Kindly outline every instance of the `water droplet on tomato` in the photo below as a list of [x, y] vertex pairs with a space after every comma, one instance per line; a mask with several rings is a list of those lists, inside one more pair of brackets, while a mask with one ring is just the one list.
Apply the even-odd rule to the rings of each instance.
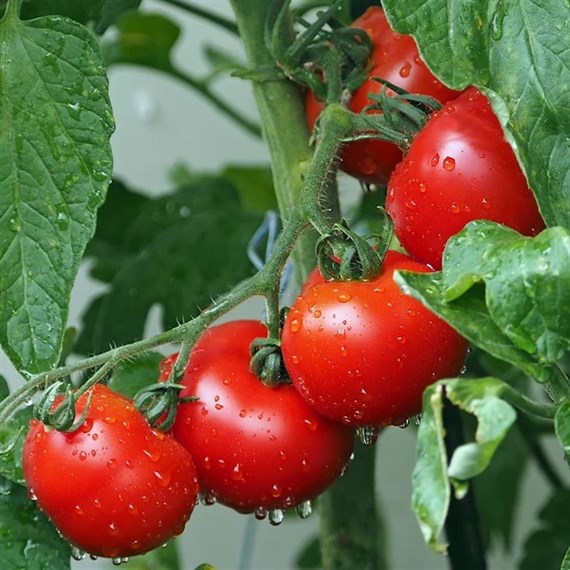
[[283, 522], [284, 518], [284, 513], [282, 509], [271, 509], [269, 512], [269, 521], [272, 526], [277, 526], [281, 524]]
[[455, 161], [456, 160], [451, 157], [447, 156], [443, 161], [442, 165], [443, 165], [444, 170], [449, 171], [453, 171], [455, 167]]
[[452, 203], [452, 204], [450, 207], [450, 211], [455, 214], [458, 214], [461, 210], [461, 209], [456, 203]]
[[138, 550], [141, 546], [141, 542], [138, 540], [133, 540], [132, 542], [131, 540], [130, 547], [134, 550]]
[[320, 318], [322, 314], [320, 310], [316, 309], [313, 314], [315, 318]]
[[418, 188], [421, 193], [425, 193], [427, 191], [427, 187], [426, 183], [422, 182], [421, 181], [418, 185]]
[[119, 532], [119, 530], [116, 524], [114, 523], [110, 523], [108, 526], [108, 533], [112, 536], [116, 536]]
[[378, 437], [379, 433], [379, 428], [376, 426], [365, 426], [357, 429], [357, 434], [362, 444], [367, 445], [373, 445], [376, 441]]
[[492, 207], [491, 206], [487, 200], [486, 198], [483, 198], [481, 202], [482, 205], [484, 209], [488, 210]]
[[400, 344], [405, 344], [406, 342], [406, 338], [402, 336], [397, 336], [396, 339]]
[[210, 492], [205, 492], [207, 493], [200, 494], [200, 501], [203, 505], [208, 506], [214, 505], [215, 504], [217, 500], [214, 494]]
[[116, 423], [116, 418], [113, 416], [105, 416], [103, 419], [104, 423], [106, 423], [110, 425], [112, 425]]
[[86, 554], [81, 550], [78, 548], [74, 546], [72, 546], [71, 551], [71, 557], [75, 560], [79, 561], [83, 560]]
[[312, 511], [312, 505], [310, 500], [309, 500], [301, 502], [297, 505], [296, 510], [297, 515], [302, 519], [306, 519], [311, 515]]
[[280, 485], [276, 484], [273, 484], [271, 490], [271, 495], [275, 498], [279, 498], [282, 494], [282, 489]]
[[307, 418], [304, 421], [305, 424], [310, 431], [316, 431], [317, 427], [317, 422], [316, 420]]
[[218, 410], [218, 411], [223, 409], [225, 407], [221, 404], [215, 404], [215, 409]]
[[167, 487], [169, 485], [171, 478], [171, 473], [169, 472], [162, 472], [158, 470], [153, 472], [154, 475], [158, 482], [159, 486], [163, 487]]
[[430, 162], [431, 166], [434, 167], [439, 163], [439, 158], [440, 158], [438, 153], [436, 153], [432, 158]]
[[75, 505], [74, 507], [74, 511], [77, 515], [81, 516], [85, 514], [83, 508], [79, 505]]
[[247, 416], [247, 412], [246, 409], [241, 409], [239, 413], [239, 417], [241, 418], [245, 418]]
[[350, 294], [346, 293], [339, 293], [337, 297], [337, 300], [342, 303], [345, 303], [351, 300], [352, 296]]
[[84, 433], [86, 433], [90, 431], [93, 425], [93, 420], [90, 418], [85, 418], [85, 419], [81, 425], [79, 426], [79, 430]]
[[244, 480], [244, 476], [240, 464], [236, 464], [233, 469], [231, 475], [232, 480], [237, 481], [243, 482]]
[[346, 357], [348, 354], [348, 353], [347, 349], [345, 345], [341, 345], [340, 349], [340, 353], [342, 357]]
[[307, 460], [305, 459], [304, 458], [301, 462], [301, 471], [306, 473], [307, 472], [311, 469], [310, 468]]
[[299, 331], [301, 327], [301, 322], [297, 319], [293, 319], [291, 322], [290, 326], [291, 332], [295, 333]]
[[150, 462], [154, 463], [158, 462], [161, 457], [161, 452], [157, 450], [148, 450], [143, 448], [143, 452], [146, 457], [150, 460]]
[[87, 453], [85, 451], [81, 451], [79, 454], [79, 458], [81, 461], [85, 461], [87, 457]]
[[416, 200], [407, 200], [405, 204], [408, 209], [414, 209], [417, 205], [418, 204], [414, 201]]
[[399, 71], [399, 75], [404, 78], [406, 78], [410, 75], [411, 69], [411, 63], [406, 61]]
[[267, 516], [267, 510], [263, 507], [258, 507], [254, 509], [254, 515], [257, 520], [264, 520]]
[[291, 359], [294, 365], [295, 364], [299, 364], [300, 360], [298, 356], [296, 355], [292, 355]]
[[374, 294], [375, 293], [383, 293], [385, 289], [383, 288], [385, 287], [377, 287], [373, 289]]
[[399, 428], [403, 429], [407, 428], [410, 424], [410, 422], [409, 418], [407, 419], [398, 425]]
[[32, 487], [28, 491], [28, 495], [29, 499], [33, 501], [37, 501], [37, 497]]

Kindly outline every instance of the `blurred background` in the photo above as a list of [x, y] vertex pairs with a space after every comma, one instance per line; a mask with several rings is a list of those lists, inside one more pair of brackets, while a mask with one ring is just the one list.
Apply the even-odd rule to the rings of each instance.
[[[168, 75], [133, 66], [119, 65], [110, 70], [110, 90], [117, 128], [112, 140], [115, 164], [115, 176], [137, 191], [156, 196], [169, 191], [173, 186], [171, 173], [174, 166], [182, 164], [193, 172], [215, 172], [224, 166], [241, 163], [267, 165], [268, 154], [263, 142], [222, 115], [195, 91]], [[299, 552], [318, 532], [318, 513], [302, 521], [291, 515], [278, 528], [217, 505], [208, 507], [199, 504], [179, 541], [182, 569], [189, 570], [206, 561], [218, 569], [294, 569]], [[390, 568], [397, 570], [431, 570], [448, 568], [446, 558], [433, 553], [425, 546], [411, 509], [411, 475], [415, 459], [415, 427], [386, 429], [377, 443], [377, 468], [378, 496], [369, 498], [380, 506], [386, 530]], [[215, 46], [244, 59], [239, 40], [222, 29], [164, 2], [143, 0], [142, 11], [162, 14], [176, 21], [183, 30], [173, 52], [175, 66], [197, 76], [207, 75], [209, 66], [202, 56], [204, 46]], [[490, 569], [512, 570], [520, 554], [520, 545], [549, 490], [534, 466], [530, 465], [524, 477], [522, 495], [525, 499], [521, 511], [516, 513], [511, 552], [507, 553], [498, 541], [490, 558]], [[241, 113], [255, 120], [257, 116], [249, 81], [220, 75], [213, 87], [216, 93], [232, 101]], [[69, 326], [80, 326], [82, 314], [92, 298], [105, 290], [105, 286], [89, 278], [89, 266], [85, 263], [80, 270], [72, 300]], [[224, 319], [244, 317], [260, 318], [262, 307], [259, 301], [253, 300]], [[227, 17], [232, 16], [229, 0], [204, 0], [193, 2]], [[5, 356], [0, 354], [0, 371], [14, 386], [21, 381]], [[111, 568], [110, 561], [86, 560], [73, 564], [77, 570]], [[158, 332], [158, 308], [153, 308], [149, 313], [146, 334]], [[344, 175], [340, 183], [344, 194], [359, 186]]]

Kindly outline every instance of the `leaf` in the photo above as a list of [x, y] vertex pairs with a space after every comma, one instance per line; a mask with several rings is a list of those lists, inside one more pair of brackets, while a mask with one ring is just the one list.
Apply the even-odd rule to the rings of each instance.
[[[198, 177], [192, 184], [169, 195], [151, 200], [142, 207], [139, 215], [128, 224], [121, 223], [124, 232], [123, 241], [125, 254], [121, 259], [121, 265], [113, 276], [110, 291], [93, 302], [84, 318], [84, 326], [75, 350], [82, 353], [102, 352], [114, 344], [125, 344], [142, 337], [148, 312], [153, 305], [158, 304], [162, 307], [162, 327], [169, 328], [196, 315], [216, 297], [241, 280], [253, 274], [253, 268], [245, 253], [246, 245], [261, 221], [261, 216], [242, 211], [235, 188], [221, 177]], [[94, 274], [98, 273], [101, 263], [107, 270], [110, 266], [108, 258], [99, 252], [95, 258]], [[101, 217], [101, 227], [109, 227]]]
[[20, 485], [25, 485], [25, 482], [22, 467], [22, 451], [30, 420], [32, 419], [32, 405], [28, 407], [18, 410], [9, 421], [0, 425], [0, 476]]
[[0, 236], [0, 274], [2, 278], [2, 296], [0, 306], [0, 344], [20, 372], [31, 374], [49, 369], [57, 363], [68, 313], [70, 293], [85, 246], [94, 232], [96, 210], [104, 200], [112, 168], [112, 158], [109, 139], [114, 127], [108, 93], [108, 83], [97, 40], [85, 27], [62, 17], [45, 17], [22, 23], [8, 12], [0, 24], [0, 125]]
[[569, 547], [564, 557], [560, 570], [570, 570], [570, 547]]
[[131, 559], [126, 563], [121, 566], [127, 570], [179, 570], [180, 566], [177, 544], [176, 540], [171, 540], [163, 547], [151, 551], [141, 556], [137, 556]]
[[223, 73], [230, 73], [239, 70], [247, 69], [245, 63], [236, 57], [234, 53], [221, 49], [216, 45], [207, 45], [203, 48], [203, 52], [211, 68], [208, 78], [208, 80], [211, 80]]
[[278, 207], [273, 185], [272, 173], [269, 166], [254, 166], [228, 165], [222, 171], [222, 175], [230, 181], [236, 188], [239, 194], [244, 209], [256, 212], [264, 213], [268, 210], [276, 210]]
[[0, 402], [6, 398], [9, 395], [10, 391], [9, 387], [5, 378], [0, 373]]
[[555, 416], [555, 431], [559, 441], [563, 449], [566, 461], [570, 466], [570, 401], [566, 399], [559, 407]]
[[570, 91], [566, 88], [570, 83], [570, 51], [568, 47], [568, 2], [558, 0], [483, 0], [476, 2], [469, 0], [386, 0], [383, 4], [391, 24], [398, 32], [414, 35], [423, 58], [436, 75], [451, 87], [460, 88], [470, 85], [486, 88], [494, 108], [498, 113], [512, 145], [524, 166], [530, 187], [534, 190], [542, 213], [548, 224], [570, 227], [570, 203], [568, 191], [570, 172]]
[[540, 363], [557, 363], [570, 345], [570, 232], [562, 228], [549, 228], [533, 238], [524, 237], [508, 227], [486, 221], [474, 221], [469, 224], [456, 236], [450, 240], [444, 252], [443, 278], [445, 289], [445, 299], [452, 302], [475, 283], [484, 282], [486, 286], [486, 304], [494, 321], [519, 349], [535, 356]]
[[114, 368], [113, 373], [108, 383], [109, 388], [132, 399], [138, 391], [158, 381], [159, 371], [159, 365], [164, 357], [162, 354], [155, 352], [150, 352], [137, 356], [131, 360], [121, 362]]
[[[455, 488], [456, 495], [461, 498], [467, 490], [467, 480], [483, 472], [488, 466], [496, 450], [516, 418], [515, 409], [499, 398], [505, 386], [499, 379], [489, 378], [443, 380], [425, 389], [423, 400], [423, 418], [418, 433], [417, 459], [412, 479], [413, 489], [412, 499], [413, 507], [425, 540], [429, 547], [438, 552], [445, 551], [446, 546], [439, 542], [438, 538], [443, 528], [450, 502], [450, 482]], [[448, 465], [444, 438], [445, 434], [442, 413], [444, 393], [446, 398], [461, 409], [476, 416], [478, 423], [475, 441], [463, 444], [456, 449]]]
[[171, 52], [180, 35], [180, 27], [169, 19], [161, 15], [136, 12], [126, 12], [116, 22], [117, 33], [104, 40], [103, 47], [106, 62], [110, 65], [121, 63], [146, 66], [164, 71], [172, 71]]
[[[28, 20], [43, 16], [56, 15], [69, 17], [77, 22], [85, 24], [90, 22], [99, 20], [104, 2], [110, 0], [75, 0], [71, 2], [68, 0], [23, 0], [21, 10], [21, 19]], [[6, 0], [0, 0], [0, 15], [4, 12]]]
[[65, 570], [70, 568], [70, 545], [58, 535], [56, 529], [28, 498], [26, 489], [0, 477], [0, 551], [2, 555], [2, 568], [8, 570]]
[[522, 560], [518, 566], [519, 570], [535, 570], [539, 568], [543, 570], [558, 570], [567, 552], [570, 533], [570, 518], [568, 514], [570, 510], [570, 489], [561, 489], [552, 495], [539, 513], [540, 526], [526, 539]]
[[101, 34], [110, 26], [115, 23], [121, 14], [125, 11], [138, 8], [142, 0], [104, 0], [101, 12], [101, 16], [96, 28], [97, 33]]

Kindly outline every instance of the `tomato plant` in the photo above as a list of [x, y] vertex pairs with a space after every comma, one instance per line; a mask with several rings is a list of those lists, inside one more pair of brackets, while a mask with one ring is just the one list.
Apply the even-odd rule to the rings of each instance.
[[190, 357], [183, 381], [185, 388], [181, 395], [199, 397], [197, 401], [181, 405], [173, 429], [174, 436], [188, 451], [195, 460], [201, 489], [206, 495], [240, 511], [262, 513], [267, 510], [289, 508], [314, 498], [326, 489], [346, 467], [353, 449], [354, 433], [352, 429], [338, 425], [314, 412], [290, 385], [281, 385], [274, 389], [264, 386], [249, 369], [250, 345], [255, 338], [267, 336], [266, 328], [258, 321], [234, 321], [209, 329], [199, 340]]
[[480, 91], [472, 88], [434, 114], [414, 140], [409, 151], [390, 177], [386, 207], [394, 221], [395, 232], [402, 245], [415, 259], [440, 269], [444, 246], [450, 237], [458, 233], [468, 222], [478, 219], [492, 220], [510, 227], [525, 235], [534, 236], [545, 227], [535, 200], [511, 148], [504, 138], [500, 124], [487, 99]]
[[[386, 0], [364, 0], [195, 2], [174, 0], [70, 1], [0, 0], [0, 553], [5, 567], [67, 570], [82, 550], [119, 562], [150, 549], [130, 566], [184, 570], [210, 563], [217, 567], [412, 568], [566, 570], [569, 564], [570, 336], [570, 152], [570, 60], [567, 1], [505, 2]], [[296, 504], [303, 517], [314, 495], [319, 518], [295, 523], [281, 511]], [[182, 536], [173, 540], [190, 514], [196, 492], [221, 504], [208, 510], [198, 504]], [[414, 260], [389, 250], [379, 275], [377, 253], [402, 244]], [[404, 432], [389, 427], [416, 413], [416, 421]], [[337, 175], [340, 167], [370, 184], [365, 193], [356, 179]], [[429, 121], [433, 107], [422, 93], [445, 104]], [[252, 512], [282, 526], [258, 525]], [[306, 124], [318, 116], [318, 130], [312, 138]], [[171, 351], [179, 354], [167, 361], [160, 380], [159, 364]], [[410, 150], [406, 158], [382, 136]], [[317, 255], [328, 281], [314, 268]]]
[[428, 268], [400, 254], [391, 252], [396, 258], [376, 280], [368, 282], [325, 282], [306, 289], [293, 305], [284, 324], [282, 343], [285, 364], [293, 382], [305, 399], [320, 413], [339, 422], [356, 426], [402, 424], [409, 416], [420, 412], [422, 395], [426, 386], [441, 378], [457, 376], [465, 360], [467, 346], [463, 338], [414, 299], [402, 293], [392, 278], [395, 269], [425, 272]]
[[[188, 453], [175, 440], [161, 432], [152, 429], [130, 400], [99, 384], [92, 389], [92, 397], [85, 417], [77, 429], [69, 433], [49, 429], [37, 419], [32, 421], [23, 449], [23, 470], [30, 494], [70, 543], [92, 555], [119, 558], [143, 553], [160, 546], [175, 535], [181, 534], [197, 500], [198, 487], [195, 467]], [[85, 410], [89, 396], [85, 393], [77, 402], [78, 419]]]
[[[375, 81], [376, 76], [400, 87], [408, 92], [431, 96], [439, 101], [444, 102], [457, 96], [458, 92], [448, 88], [433, 75], [422, 60], [412, 37], [396, 33], [391, 28], [381, 7], [371, 7], [363, 15], [353, 22], [352, 27], [366, 30], [372, 41], [372, 52], [370, 58], [368, 77], [350, 97], [348, 108], [357, 113], [375, 102], [369, 95], [378, 95], [383, 87], [382, 83]], [[342, 149], [340, 168], [347, 173], [367, 183], [384, 184], [402, 157], [402, 152], [395, 144], [379, 140], [350, 141]], [[312, 130], [323, 106], [309, 90], [306, 97], [306, 111], [309, 128]]]

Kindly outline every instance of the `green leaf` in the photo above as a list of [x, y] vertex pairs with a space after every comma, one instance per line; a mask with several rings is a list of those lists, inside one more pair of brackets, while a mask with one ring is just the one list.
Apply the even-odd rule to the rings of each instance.
[[566, 400], [561, 404], [556, 413], [555, 418], [555, 431], [563, 449], [566, 461], [570, 466], [570, 401]]
[[121, 63], [146, 66], [165, 71], [172, 71], [171, 52], [180, 35], [180, 27], [169, 19], [161, 15], [136, 12], [125, 12], [116, 23], [118, 33], [105, 40], [103, 46], [106, 61], [109, 65]]
[[570, 83], [570, 51], [568, 47], [568, 2], [558, 0], [481, 0], [477, 2], [470, 0], [387, 0], [383, 3], [391, 25], [400, 32], [413, 35], [428, 66], [448, 85], [457, 88], [473, 85], [486, 88], [494, 108], [498, 111], [511, 143], [520, 157], [530, 184], [536, 195], [542, 213], [548, 224], [570, 227], [569, 175], [570, 171], [570, 92], [567, 87]]
[[28, 429], [29, 422], [32, 418], [32, 406], [29, 406], [16, 412], [10, 420], [0, 425], [0, 476], [20, 485], [25, 485], [25, 482], [22, 469], [22, 451], [24, 442]]
[[171, 540], [165, 546], [151, 551], [141, 556], [134, 557], [127, 563], [122, 565], [122, 568], [129, 570], [179, 570], [180, 566], [180, 562], [178, 552], [176, 540]]
[[[467, 492], [467, 480], [483, 472], [488, 466], [496, 450], [516, 418], [514, 409], [499, 398], [505, 386], [499, 379], [489, 378], [442, 380], [425, 390], [423, 400], [423, 418], [418, 433], [417, 459], [412, 479], [413, 488], [412, 503], [421, 529], [428, 546], [438, 552], [445, 551], [446, 546], [438, 541], [449, 507], [450, 495], [450, 483], [454, 485], [456, 496], [461, 497]], [[478, 423], [475, 440], [458, 447], [451, 458], [449, 465], [444, 441], [445, 433], [442, 414], [444, 393], [446, 398], [461, 409], [476, 416]]]
[[104, 0], [101, 12], [101, 16], [96, 28], [97, 33], [101, 34], [110, 26], [115, 23], [121, 14], [125, 11], [138, 8], [142, 0]]
[[564, 557], [560, 570], [570, 570], [570, 547], [569, 547]]
[[158, 381], [159, 371], [159, 365], [164, 357], [162, 354], [155, 352], [150, 352], [137, 356], [131, 360], [124, 361], [120, 363], [114, 368], [113, 373], [108, 383], [110, 388], [132, 399], [138, 391]]
[[468, 224], [458, 235], [451, 239], [444, 251], [443, 281], [445, 288], [445, 299], [450, 302], [460, 296], [475, 283], [484, 282], [486, 287], [486, 304], [493, 320], [518, 348], [534, 356], [541, 363], [557, 363], [570, 345], [570, 232], [562, 228], [549, 228], [533, 238], [524, 237], [508, 227], [486, 221], [475, 221]]
[[274, 191], [272, 175], [270, 167], [266, 166], [251, 166], [229, 165], [222, 170], [222, 175], [230, 181], [236, 188], [239, 194], [244, 209], [263, 213], [268, 210], [277, 210], [277, 201]]
[[112, 168], [112, 158], [109, 139], [114, 127], [108, 93], [108, 83], [97, 40], [85, 27], [63, 17], [45, 17], [23, 23], [9, 13], [0, 23], [0, 149], [0, 245], [0, 274], [2, 278], [2, 301], [0, 305], [0, 343], [18, 370], [24, 373], [36, 373], [52, 368], [58, 361], [67, 316], [70, 293], [85, 246], [94, 232], [96, 210], [104, 199]]
[[[68, 17], [78, 22], [85, 24], [90, 22], [99, 20], [104, 2], [109, 0], [75, 0], [71, 2], [68, 0], [23, 0], [21, 8], [21, 16], [23, 20], [27, 20], [43, 16], [56, 15]], [[0, 0], [0, 14], [3, 14], [6, 4], [6, 0]]]
[[6, 570], [65, 570], [70, 568], [70, 545], [59, 536], [55, 528], [28, 498], [26, 489], [0, 477], [0, 548], [2, 564], [2, 568]]
[[560, 489], [550, 498], [539, 513], [540, 526], [526, 539], [523, 558], [518, 566], [519, 570], [557, 570], [567, 562], [562, 561], [566, 557], [570, 533], [570, 518], [568, 514], [570, 510], [570, 489]]
[[[174, 193], [148, 202], [142, 207], [139, 215], [129, 223], [117, 219], [124, 232], [124, 255], [112, 281], [110, 291], [93, 302], [84, 318], [84, 326], [75, 350], [82, 353], [100, 352], [115, 344], [125, 344], [142, 337], [148, 312], [157, 303], [162, 309], [162, 327], [169, 328], [196, 315], [232, 285], [253, 274], [254, 270], [245, 253], [246, 245], [261, 221], [261, 216], [242, 211], [235, 188], [221, 177], [197, 177], [193, 184]], [[97, 253], [93, 273], [98, 274], [100, 263], [107, 269], [112, 265], [106, 255]], [[108, 227], [101, 217], [102, 227]]]

